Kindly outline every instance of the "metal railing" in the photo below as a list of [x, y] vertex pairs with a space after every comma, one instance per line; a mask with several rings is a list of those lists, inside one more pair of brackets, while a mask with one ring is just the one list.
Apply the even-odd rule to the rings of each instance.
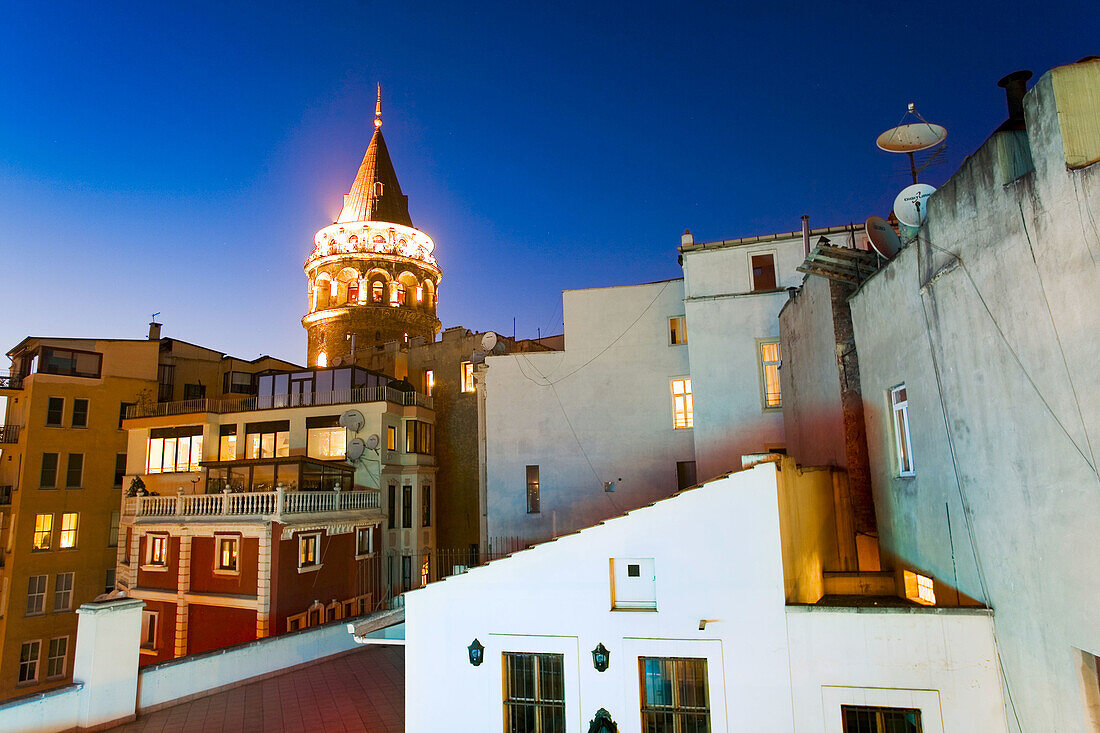
[[125, 498], [123, 508], [127, 516], [148, 517], [276, 516], [380, 509], [380, 491], [287, 491], [280, 488], [272, 492], [260, 492], [180, 495], [174, 496], [142, 496]]
[[17, 390], [23, 388], [23, 378], [20, 376], [14, 375], [10, 373], [0, 373], [0, 389], [10, 389]]
[[432, 397], [416, 392], [406, 392], [387, 386], [362, 387], [326, 392], [318, 392], [269, 396], [254, 396], [243, 398], [207, 398], [142, 405], [141, 404], [128, 405], [123, 418], [155, 417], [199, 413], [211, 413], [222, 414], [294, 407], [333, 405], [384, 401], [403, 406], [419, 406], [431, 409], [435, 406]]
[[18, 442], [18, 439], [21, 428], [19, 425], [0, 425], [0, 444], [13, 444]]

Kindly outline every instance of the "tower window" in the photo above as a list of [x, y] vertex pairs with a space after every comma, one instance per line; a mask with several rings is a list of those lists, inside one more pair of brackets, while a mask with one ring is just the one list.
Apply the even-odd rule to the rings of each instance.
[[355, 281], [350, 281], [348, 285], [348, 303], [353, 304], [357, 304], [359, 300], [359, 284], [357, 280]]
[[381, 197], [383, 194], [383, 183], [377, 180], [374, 184], [374, 197]]
[[373, 302], [380, 303], [383, 299], [384, 284], [380, 281], [374, 281], [371, 286], [371, 299]]
[[391, 298], [391, 305], [398, 306], [404, 305], [406, 301], [406, 291], [405, 286], [399, 282], [394, 284], [394, 287]]

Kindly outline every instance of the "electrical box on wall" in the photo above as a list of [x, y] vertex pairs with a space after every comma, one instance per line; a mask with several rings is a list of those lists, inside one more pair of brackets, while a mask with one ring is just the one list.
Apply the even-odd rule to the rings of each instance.
[[613, 610], [656, 610], [657, 606], [656, 591], [655, 562], [653, 558], [614, 558], [610, 560], [611, 606]]

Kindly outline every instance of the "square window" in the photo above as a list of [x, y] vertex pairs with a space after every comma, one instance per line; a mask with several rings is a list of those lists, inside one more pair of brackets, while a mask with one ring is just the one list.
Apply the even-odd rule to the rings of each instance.
[[50, 640], [48, 648], [47, 665], [46, 675], [47, 679], [53, 679], [65, 676], [66, 672], [66, 662], [68, 642], [68, 636], [64, 637], [57, 637]]
[[52, 526], [53, 514], [36, 514], [32, 547], [32, 551], [43, 551], [50, 550], [52, 545]]
[[55, 578], [55, 591], [53, 612], [70, 611], [72, 608], [74, 572], [68, 572], [66, 573], [58, 573]]
[[540, 470], [538, 465], [528, 465], [526, 468], [526, 485], [527, 513], [530, 514], [540, 513]]
[[471, 393], [476, 392], [476, 388], [474, 380], [474, 368], [472, 362], [465, 361], [461, 363], [461, 392], [466, 393]]
[[44, 614], [47, 577], [46, 575], [37, 575], [28, 577], [28, 591], [26, 609], [26, 616], [35, 616]]
[[73, 489], [78, 489], [82, 487], [83, 454], [69, 454], [67, 463], [66, 484], [66, 488]]
[[239, 537], [231, 537], [215, 536], [217, 554], [215, 569], [224, 572], [238, 572], [238, 563], [239, 541]]
[[27, 684], [37, 682], [38, 676], [38, 667], [41, 641], [31, 641], [25, 642], [21, 645], [19, 662], [18, 677], [19, 684]]
[[639, 667], [642, 729], [648, 731], [698, 731], [710, 731], [709, 689], [706, 658], [676, 658], [638, 657]]
[[777, 288], [777, 283], [774, 259], [774, 253], [751, 254], [752, 291], [762, 291], [773, 290]]
[[908, 412], [907, 390], [905, 384], [902, 384], [890, 390], [890, 399], [894, 432], [895, 454], [899, 476], [911, 476], [915, 475], [913, 460]]
[[366, 556], [373, 553], [373, 527], [362, 527], [356, 529], [356, 556]]
[[312, 533], [298, 536], [299, 542], [299, 561], [298, 565], [299, 569], [312, 568], [320, 567], [318, 550], [320, 537], [320, 533]]
[[62, 423], [64, 408], [64, 398], [60, 397], [49, 397], [47, 405], [46, 426], [57, 427], [61, 427]]
[[669, 318], [669, 344], [674, 345], [687, 344], [686, 324], [686, 320], [685, 316], [675, 316]]
[[43, 453], [41, 466], [40, 483], [40, 488], [56, 488], [57, 482], [58, 453]]
[[906, 598], [918, 604], [932, 606], [936, 605], [936, 599], [934, 587], [934, 581], [930, 578], [920, 574], [905, 570], [903, 576]]
[[921, 733], [921, 710], [914, 709], [841, 705], [843, 733]]
[[564, 655], [503, 652], [504, 697], [504, 730], [509, 731], [530, 731], [534, 733], [562, 733], [566, 730], [564, 668]]
[[640, 566], [637, 564], [628, 564], [628, 577], [640, 577]]
[[89, 401], [86, 399], [74, 399], [71, 423], [72, 428], [86, 428], [88, 419], [88, 409]]
[[71, 549], [76, 547], [78, 515], [77, 513], [63, 513], [62, 518], [59, 546], [60, 549]]
[[761, 385], [762, 409], [767, 410], [773, 410], [781, 408], [782, 404], [779, 370], [781, 365], [779, 339], [770, 339], [766, 340], [758, 339], [758, 354]]
[[673, 429], [687, 429], [693, 427], [693, 407], [691, 378], [684, 377], [671, 379], [671, 388], [673, 419]]

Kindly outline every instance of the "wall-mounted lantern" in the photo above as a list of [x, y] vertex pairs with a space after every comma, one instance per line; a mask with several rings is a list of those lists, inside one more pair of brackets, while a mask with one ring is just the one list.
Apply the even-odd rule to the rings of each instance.
[[484, 647], [476, 637], [468, 647], [469, 662], [472, 666], [479, 666], [484, 660]]
[[596, 670], [603, 673], [609, 666], [609, 652], [601, 641], [593, 651], [592, 649], [593, 664]]
[[618, 728], [607, 709], [601, 708], [590, 723], [588, 733], [618, 733]]

